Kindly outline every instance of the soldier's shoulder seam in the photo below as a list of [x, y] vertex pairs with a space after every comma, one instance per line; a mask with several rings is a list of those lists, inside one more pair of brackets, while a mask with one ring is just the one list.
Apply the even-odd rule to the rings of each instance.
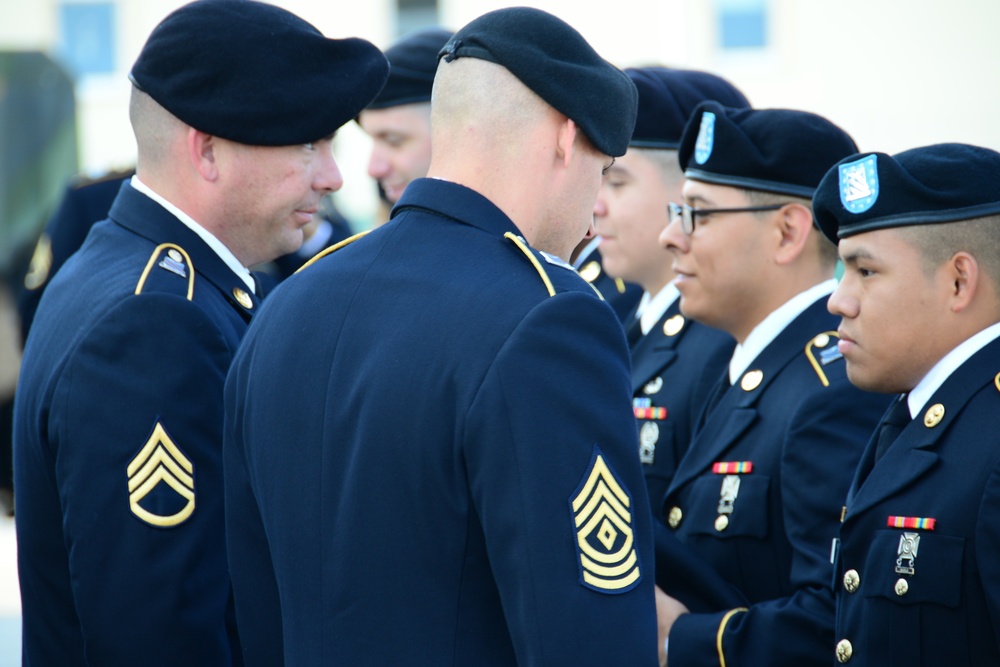
[[[581, 278], [576, 270], [569, 264], [560, 258], [543, 251], [531, 248], [527, 243], [524, 238], [511, 232], [505, 232], [504, 237], [513, 243], [529, 261], [535, 269], [545, 286], [550, 297], [556, 295], [557, 291], [551, 278], [542, 261], [561, 270], [567, 270], [578, 278]], [[604, 300], [603, 296], [597, 288], [588, 282], [584, 281], [598, 298]]]
[[511, 232], [506, 232], [503, 237], [510, 241], [520, 250], [533, 266], [544, 284], [550, 297], [555, 296], [556, 291], [550, 278], [546, 270], [542, 265], [538, 258], [523, 238]]
[[353, 235], [320, 251], [308, 260], [294, 272], [298, 273], [311, 266], [319, 260], [356, 241], [368, 234], [371, 230], [366, 230]]
[[95, 176], [80, 174], [72, 178], [69, 188], [75, 190], [102, 183], [120, 180], [127, 178], [135, 174], [135, 168], [124, 168], [109, 171]]

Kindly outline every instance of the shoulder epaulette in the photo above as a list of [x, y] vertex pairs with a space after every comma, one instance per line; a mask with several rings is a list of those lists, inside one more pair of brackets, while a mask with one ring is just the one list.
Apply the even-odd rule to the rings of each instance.
[[80, 174], [72, 178], [69, 187], [72, 189], [78, 189], [105, 182], [125, 179], [135, 174], [135, 167], [128, 168], [116, 169], [93, 176], [92, 175]]
[[817, 335], [810, 340], [805, 347], [805, 354], [824, 387], [829, 387], [830, 383], [824, 371], [823, 367], [844, 357], [837, 346], [839, 337], [836, 331], [827, 331]]
[[350, 244], [368, 234], [370, 230], [366, 230], [349, 237], [339, 242], [324, 249], [316, 254], [302, 265], [295, 273], [299, 273], [316, 262], [320, 259]]
[[154, 266], [172, 273], [187, 280], [186, 299], [192, 301], [195, 275], [193, 264], [187, 252], [178, 245], [171, 243], [163, 243], [156, 247], [146, 264], [135, 289], [135, 295], [141, 295]]
[[516, 235], [511, 232], [505, 232], [504, 237], [514, 243], [529, 260], [532, 264], [541, 278], [547, 289], [549, 296], [555, 296], [556, 292], [552, 283], [544, 267], [543, 267], [522, 237]]
[[[538, 258], [540, 256], [549, 264], [579, 275], [574, 267], [558, 257], [543, 251], [531, 249], [523, 238], [511, 232], [506, 232], [504, 236], [515, 244], [530, 261], [544, 282], [550, 296], [554, 296], [557, 292], [546, 270]], [[598, 289], [588, 282], [589, 286], [600, 299], [605, 299]]]

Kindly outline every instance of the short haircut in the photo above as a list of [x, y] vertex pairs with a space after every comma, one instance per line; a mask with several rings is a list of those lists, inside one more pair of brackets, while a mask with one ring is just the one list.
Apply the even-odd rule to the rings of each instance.
[[912, 225], [892, 228], [917, 249], [920, 254], [924, 270], [930, 274], [957, 253], [963, 251], [967, 252], [975, 258], [983, 271], [996, 287], [1000, 290], [1000, 215], [992, 215], [962, 221], [933, 224]]
[[[807, 198], [748, 189], [744, 189], [747, 199], [751, 206], [765, 206], [790, 203], [799, 204], [809, 210], [811, 217], [813, 213], [812, 200]], [[838, 260], [837, 246], [828, 240], [816, 226], [814, 215], [813, 217], [813, 235], [818, 239], [817, 244], [820, 260], [825, 266], [834, 267]]]

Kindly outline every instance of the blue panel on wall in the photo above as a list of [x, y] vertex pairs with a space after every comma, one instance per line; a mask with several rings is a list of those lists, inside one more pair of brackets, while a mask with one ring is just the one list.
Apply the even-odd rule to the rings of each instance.
[[114, 4], [109, 2], [94, 2], [90, 3], [66, 3], [59, 6], [59, 20], [61, 40], [61, 56], [65, 64], [75, 76], [93, 74], [106, 74], [115, 72], [115, 63]]

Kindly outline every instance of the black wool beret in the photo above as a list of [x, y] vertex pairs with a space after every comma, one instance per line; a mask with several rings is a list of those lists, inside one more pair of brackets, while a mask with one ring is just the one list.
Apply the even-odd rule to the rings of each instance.
[[892, 156], [882, 153], [855, 154], [841, 161], [828, 171], [819, 185], [813, 201], [815, 217], [823, 233], [832, 241], [869, 231], [894, 227], [953, 222], [1000, 214], [1000, 153], [984, 148], [965, 144], [946, 143], [911, 149]]
[[597, 149], [608, 156], [617, 157], [625, 153], [634, 127], [637, 104], [637, 90], [624, 72], [602, 58], [576, 30], [558, 18], [541, 10], [524, 7], [510, 7], [486, 13], [459, 30], [440, 52], [447, 63], [464, 56], [500, 64], [553, 108], [574, 121]]
[[153, 30], [128, 76], [133, 84], [186, 124], [205, 133], [248, 145], [276, 146], [306, 143], [327, 137], [352, 118], [378, 94], [388, 74], [388, 64], [383, 54], [373, 44], [359, 38], [327, 39], [314, 26], [282, 8], [252, 0], [196, 0], [172, 12]]
[[638, 108], [636, 125], [630, 142], [630, 146], [664, 149], [678, 149], [686, 123], [697, 105], [705, 100], [714, 100], [727, 107], [748, 108], [750, 104], [742, 92], [725, 79], [707, 72], [654, 66], [624, 69], [638, 89]]
[[806, 198], [811, 198], [817, 185], [830, 167], [843, 158], [857, 152], [857, 145], [846, 132], [821, 116], [806, 111], [779, 109], [733, 109], [714, 102], [703, 102], [693, 113], [684, 131], [678, 156], [686, 178], [697, 181]]
[[452, 36], [453, 32], [440, 28], [427, 28], [410, 34], [400, 39], [384, 52], [389, 62], [389, 76], [384, 87], [375, 99], [368, 105], [368, 109], [381, 109], [408, 104], [426, 102], [430, 102], [433, 82], [438, 63], [438, 53]]

